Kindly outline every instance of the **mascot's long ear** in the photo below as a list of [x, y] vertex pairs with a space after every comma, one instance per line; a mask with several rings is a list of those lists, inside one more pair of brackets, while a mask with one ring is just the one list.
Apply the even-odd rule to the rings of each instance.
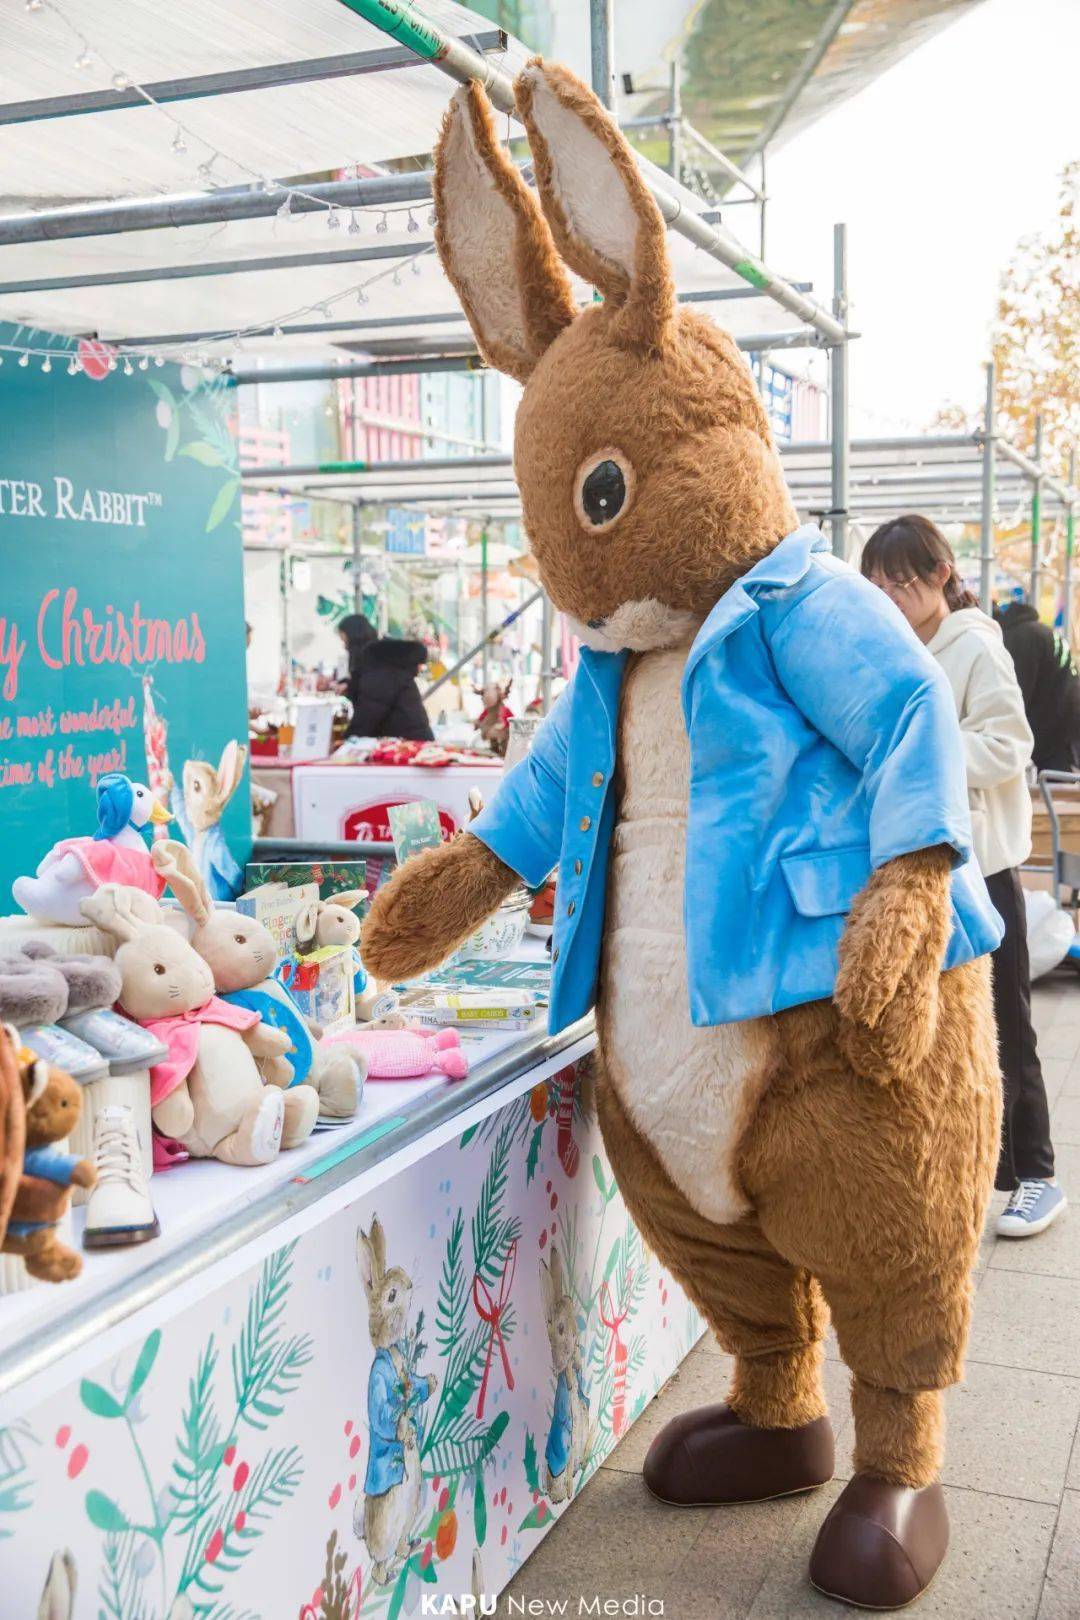
[[483, 356], [492, 366], [524, 382], [549, 344], [577, 314], [569, 280], [536, 200], [496, 138], [489, 99], [474, 82], [454, 93], [435, 153], [434, 197], [437, 217], [435, 237], [442, 264], [460, 299]]
[[629, 146], [595, 95], [566, 68], [534, 59], [517, 78], [515, 89], [518, 107], [529, 137], [542, 205], [561, 255], [569, 266], [601, 291], [608, 302], [623, 306], [619, 326], [626, 343], [659, 349], [675, 316], [675, 291], [667, 254], [665, 224]]

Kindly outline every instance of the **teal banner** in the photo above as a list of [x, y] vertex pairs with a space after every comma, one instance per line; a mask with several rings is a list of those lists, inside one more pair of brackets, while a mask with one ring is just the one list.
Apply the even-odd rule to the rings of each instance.
[[[127, 370], [106, 348], [0, 324], [0, 913], [13, 909], [11, 883], [19, 874], [32, 874], [55, 841], [96, 831], [96, 781], [110, 771], [146, 785], [173, 812], [173, 824], [152, 831], [187, 838], [215, 894], [231, 893], [250, 849], [244, 614], [235, 395], [218, 380], [177, 364]], [[20, 346], [53, 350], [48, 364], [40, 351], [20, 365]]]

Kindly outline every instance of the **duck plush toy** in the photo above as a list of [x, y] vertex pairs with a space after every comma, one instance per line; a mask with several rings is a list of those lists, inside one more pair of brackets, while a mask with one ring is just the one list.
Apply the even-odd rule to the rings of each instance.
[[148, 824], [164, 824], [172, 819], [167, 809], [155, 799], [148, 787], [119, 773], [106, 773], [97, 781], [97, 829], [93, 835], [62, 840], [53, 846], [38, 867], [34, 877], [19, 877], [12, 886], [13, 897], [23, 910], [46, 924], [84, 925], [80, 904], [104, 883], [115, 883], [144, 890], [158, 900], [164, 891], [164, 882], [155, 869], [140, 830]]
[[[394, 984], [440, 964], [522, 881], [536, 889], [558, 865], [549, 1025], [554, 1033], [596, 1008], [598, 1121], [626, 1204], [648, 1246], [679, 1281], [735, 1364], [728, 1397], [683, 1413], [654, 1437], [642, 1471], [652, 1495], [685, 1508], [748, 1502], [821, 1487], [834, 1475], [834, 1441], [820, 1375], [828, 1310], [852, 1380], [854, 1469], [821, 1521], [809, 1577], [826, 1594], [877, 1609], [906, 1605], [930, 1583], [947, 1550], [942, 1391], [960, 1377], [971, 1305], [971, 1278], [997, 1154], [1001, 1096], [987, 960], [1002, 932], [973, 856], [961, 737], [942, 671], [890, 602], [798, 521], [753, 378], [729, 334], [676, 298], [662, 216], [617, 125], [567, 70], [534, 61], [517, 78], [517, 106], [531, 145], [535, 193], [508, 155], [477, 84], [456, 91], [441, 136], [434, 177], [438, 250], [487, 362], [522, 383], [513, 454], [526, 528], [544, 587], [583, 645], [574, 677], [483, 813], [457, 839], [413, 856], [376, 895], [361, 935], [365, 966]], [[603, 294], [579, 310], [568, 267]]]

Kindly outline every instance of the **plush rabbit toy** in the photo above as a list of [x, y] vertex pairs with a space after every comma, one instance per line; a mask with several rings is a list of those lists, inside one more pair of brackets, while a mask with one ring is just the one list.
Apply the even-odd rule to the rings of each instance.
[[[499, 145], [489, 107], [477, 85], [456, 92], [441, 135], [435, 179], [438, 248], [487, 360], [525, 385], [516, 420], [515, 463], [526, 525], [546, 591], [584, 643], [577, 675], [491, 803], [462, 838], [411, 859], [376, 896], [361, 941], [368, 970], [395, 983], [436, 966], [523, 880], [534, 888], [559, 864], [550, 1021], [556, 1031], [597, 1005], [601, 1064], [596, 1097], [607, 1150], [636, 1223], [737, 1360], [728, 1403], [685, 1414], [655, 1438], [644, 1468], [649, 1489], [674, 1504], [732, 1503], [821, 1486], [833, 1473], [833, 1441], [819, 1375], [827, 1304], [854, 1383], [855, 1472], [819, 1533], [810, 1568], [816, 1585], [851, 1602], [886, 1607], [912, 1600], [930, 1581], [946, 1550], [947, 1516], [940, 1485], [942, 1389], [959, 1377], [969, 1322], [970, 1281], [996, 1154], [1000, 1100], [987, 956], [1002, 933], [971, 855], [961, 739], [946, 682], [890, 602], [829, 553], [815, 528], [799, 527], [750, 372], [726, 333], [675, 299], [662, 218], [617, 127], [569, 72], [534, 61], [516, 83], [542, 206]], [[560, 257], [604, 295], [579, 312]]]
[[366, 888], [339, 892], [329, 900], [319, 900], [303, 908], [296, 920], [295, 930], [298, 953], [304, 955], [326, 947], [348, 947], [352, 953], [354, 992], [359, 997], [367, 989], [367, 975], [356, 947], [362, 927], [354, 908], [369, 896]]
[[263, 1084], [255, 1059], [283, 1057], [289, 1043], [286, 1034], [262, 1024], [257, 1013], [228, 1005], [215, 996], [211, 968], [159, 911], [156, 922], [145, 921], [145, 905], [133, 910], [129, 890], [107, 884], [83, 902], [86, 917], [120, 941], [115, 960], [122, 976], [121, 1004], [125, 1012], [159, 1036], [169, 1050], [168, 1058], [151, 1069], [152, 1118], [159, 1135], [179, 1144], [191, 1157], [214, 1157], [239, 1166], [272, 1162], [280, 1149], [296, 1146], [311, 1133], [318, 1111], [318, 1096], [309, 1086], [296, 1086], [286, 1091]]
[[366, 1070], [363, 1052], [333, 1049], [318, 1042], [285, 986], [273, 975], [278, 959], [277, 945], [269, 931], [254, 919], [232, 909], [215, 909], [190, 849], [174, 840], [159, 841], [153, 852], [154, 865], [178, 899], [191, 926], [190, 943], [211, 969], [215, 991], [228, 1004], [257, 1013], [266, 1025], [288, 1036], [287, 1056], [275, 1055], [258, 1059], [263, 1078], [276, 1086], [313, 1088], [319, 1098], [319, 1118], [326, 1121], [351, 1119], [357, 1111]]

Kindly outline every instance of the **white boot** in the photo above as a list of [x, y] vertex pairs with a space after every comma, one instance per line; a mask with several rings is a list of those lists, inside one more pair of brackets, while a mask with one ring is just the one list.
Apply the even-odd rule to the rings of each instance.
[[94, 1126], [94, 1158], [99, 1180], [90, 1194], [83, 1243], [86, 1249], [107, 1248], [137, 1244], [159, 1236], [160, 1227], [152, 1204], [133, 1110], [125, 1105], [109, 1104], [97, 1113]]
[[[132, 1111], [147, 1179], [153, 1172], [153, 1156], [149, 1066], [166, 1057], [166, 1049], [157, 1039], [139, 1026], [109, 1010], [97, 1009], [66, 1019], [63, 1027], [96, 1050], [108, 1064], [108, 1072], [83, 1084], [83, 1109], [73, 1135], [74, 1152], [93, 1158], [95, 1125], [98, 1114], [108, 1106], [126, 1106]], [[73, 1203], [87, 1203], [89, 1194], [74, 1188]]]

